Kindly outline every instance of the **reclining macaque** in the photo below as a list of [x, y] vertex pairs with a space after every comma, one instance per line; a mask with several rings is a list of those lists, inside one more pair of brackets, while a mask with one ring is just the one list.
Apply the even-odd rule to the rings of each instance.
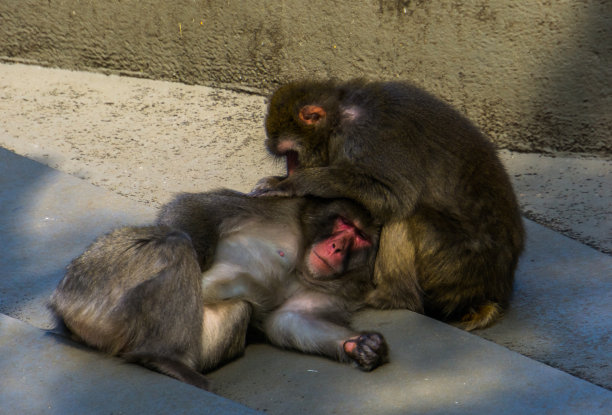
[[361, 307], [367, 292], [372, 289], [371, 276], [378, 239], [378, 227], [363, 208], [349, 201], [311, 198], [254, 198], [227, 190], [181, 195], [163, 207], [155, 226], [121, 228], [101, 237], [69, 265], [65, 276], [52, 296], [50, 307], [77, 339], [91, 346], [204, 389], [209, 387], [203, 373], [243, 353], [248, 325], [263, 333], [272, 344], [352, 363], [364, 370], [372, 370], [387, 359], [387, 345], [382, 335], [375, 332], [358, 333], [349, 327], [351, 313]]

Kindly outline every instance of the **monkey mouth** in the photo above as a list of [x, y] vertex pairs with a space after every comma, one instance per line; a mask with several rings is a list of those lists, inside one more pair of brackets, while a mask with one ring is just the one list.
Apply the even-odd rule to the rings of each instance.
[[314, 256], [316, 260], [325, 266], [330, 272], [329, 276], [335, 275], [336, 274], [340, 272], [336, 268], [329, 264], [329, 262], [324, 258], [317, 253], [318, 252], [313, 251]]
[[299, 166], [299, 155], [297, 151], [293, 150], [288, 150], [285, 154], [286, 159], [287, 175], [291, 176]]

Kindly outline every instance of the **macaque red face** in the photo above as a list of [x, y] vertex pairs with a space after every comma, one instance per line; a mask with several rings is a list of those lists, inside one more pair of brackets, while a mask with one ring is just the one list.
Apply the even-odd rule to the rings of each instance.
[[318, 277], [327, 277], [336, 275], [345, 272], [351, 257], [365, 251], [372, 246], [372, 241], [359, 229], [358, 225], [343, 217], [339, 217], [335, 219], [332, 233], [329, 237], [321, 241], [317, 242], [311, 247], [307, 260], [308, 268], [313, 276]]

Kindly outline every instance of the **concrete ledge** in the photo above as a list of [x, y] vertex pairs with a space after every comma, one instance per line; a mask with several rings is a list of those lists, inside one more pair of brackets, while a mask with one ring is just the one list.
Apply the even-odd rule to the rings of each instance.
[[253, 414], [257, 412], [231, 401], [137, 366], [124, 363], [120, 359], [110, 358], [4, 315], [0, 314], [0, 374], [0, 414], [56, 414], [60, 415], [95, 414], [220, 414]]

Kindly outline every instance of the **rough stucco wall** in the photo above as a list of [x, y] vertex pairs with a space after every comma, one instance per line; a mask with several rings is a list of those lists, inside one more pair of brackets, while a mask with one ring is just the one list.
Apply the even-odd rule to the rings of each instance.
[[109, 70], [139, 76], [267, 92], [280, 83], [298, 77], [334, 77], [344, 79], [358, 76], [374, 79], [409, 79], [450, 101], [484, 129], [501, 147], [529, 151], [560, 151], [612, 153], [612, 2], [608, 0], [560, 0], [550, 1], [476, 0], [472, 1], [374, 0], [366, 2], [313, 0], [307, 3], [295, 0], [192, 1], [134, 0], [113, 1], [81, 0], [5, 0], [0, 3], [0, 53], [4, 59], [77, 69]]

